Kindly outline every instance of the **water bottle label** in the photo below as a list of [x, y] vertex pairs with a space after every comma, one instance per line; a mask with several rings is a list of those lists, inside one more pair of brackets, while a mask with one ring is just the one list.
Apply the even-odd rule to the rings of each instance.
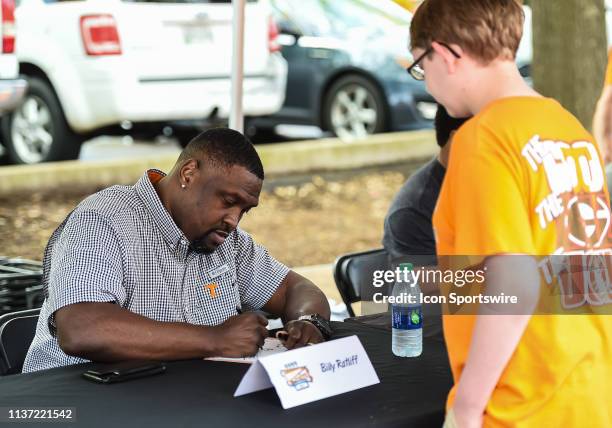
[[392, 327], [396, 329], [410, 330], [422, 328], [422, 307], [401, 307], [393, 306], [392, 311]]

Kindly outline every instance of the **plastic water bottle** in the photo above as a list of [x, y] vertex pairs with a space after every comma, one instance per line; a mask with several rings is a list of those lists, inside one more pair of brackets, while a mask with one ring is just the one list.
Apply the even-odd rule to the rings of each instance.
[[[416, 357], [422, 354], [422, 306], [420, 302], [420, 289], [414, 278], [412, 272], [414, 266], [410, 263], [402, 263], [400, 266], [400, 275], [393, 287], [392, 294], [396, 299], [402, 299], [400, 303], [392, 303], [392, 351], [396, 356], [405, 357]], [[411, 301], [415, 303], [409, 303], [409, 296], [413, 296]]]

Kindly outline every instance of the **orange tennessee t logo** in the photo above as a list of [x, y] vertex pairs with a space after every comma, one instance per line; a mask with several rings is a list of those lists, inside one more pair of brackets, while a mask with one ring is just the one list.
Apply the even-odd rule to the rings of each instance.
[[206, 286], [204, 287], [207, 288], [211, 297], [214, 298], [215, 298], [217, 294], [216, 293], [217, 284], [213, 283], [212, 283], [204, 285]]

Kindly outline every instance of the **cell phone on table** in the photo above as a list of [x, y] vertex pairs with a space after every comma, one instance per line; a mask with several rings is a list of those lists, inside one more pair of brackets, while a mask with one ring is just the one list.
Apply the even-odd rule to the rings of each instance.
[[163, 373], [165, 372], [166, 366], [163, 362], [153, 361], [134, 360], [117, 363], [105, 364], [100, 364], [82, 374], [84, 378], [95, 382], [107, 384], [125, 381]]

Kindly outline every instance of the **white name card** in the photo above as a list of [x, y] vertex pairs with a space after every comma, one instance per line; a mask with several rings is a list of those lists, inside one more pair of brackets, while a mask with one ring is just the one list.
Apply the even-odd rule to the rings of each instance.
[[379, 379], [357, 335], [344, 338], [335, 340], [263, 357], [254, 362], [242, 379], [235, 392], [234, 397], [240, 396], [272, 387], [275, 388], [284, 409], [293, 407], [354, 390], [380, 383]]

